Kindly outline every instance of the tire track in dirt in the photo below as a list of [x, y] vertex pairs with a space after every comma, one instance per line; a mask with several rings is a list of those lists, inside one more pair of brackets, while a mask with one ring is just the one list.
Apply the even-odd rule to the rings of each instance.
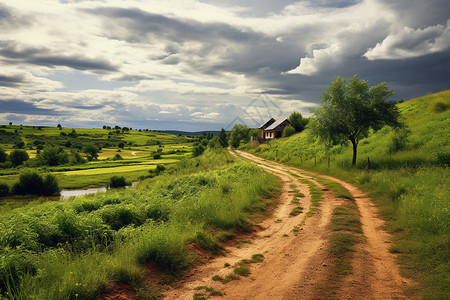
[[[343, 203], [341, 199], [336, 199], [334, 193], [306, 174], [312, 174], [312, 172], [303, 172], [299, 169], [259, 158], [246, 152], [235, 151], [242, 157], [271, 173], [277, 175], [283, 183], [278, 206], [273, 215], [259, 225], [262, 229], [251, 237], [252, 243], [239, 248], [231, 247], [226, 250], [227, 254], [195, 268], [180, 287], [166, 292], [165, 299], [193, 299], [194, 288], [200, 286], [211, 287], [223, 293], [222, 299], [323, 299], [322, 291], [327, 286], [333, 262], [333, 258], [327, 250], [330, 236], [330, 222], [333, 209]], [[394, 257], [388, 250], [389, 235], [380, 229], [384, 222], [377, 215], [370, 199], [354, 186], [332, 177], [317, 174], [317, 176], [335, 181], [344, 186], [355, 198], [360, 213], [366, 242], [359, 244], [351, 262], [354, 273], [344, 277], [338, 288], [337, 299], [383, 299], [402, 298], [402, 291], [409, 282], [400, 276]], [[244, 259], [249, 259], [254, 254], [264, 254], [263, 263], [250, 265], [251, 275], [225, 284], [212, 280], [213, 275], [219, 275], [223, 277], [232, 272], [232, 268], [223, 266], [227, 264], [233, 265]], [[320, 207], [316, 213], [307, 218], [306, 214], [311, 204], [311, 197], [308, 186], [300, 181], [302, 177], [312, 182], [324, 192]], [[300, 203], [304, 208], [303, 214], [290, 218], [289, 213], [296, 206], [291, 203], [293, 197], [293, 188], [305, 194]], [[292, 229], [301, 224], [301, 230], [295, 234]]]
[[[165, 299], [193, 299], [194, 287], [205, 286], [211, 287], [224, 293], [223, 299], [292, 299], [292, 287], [297, 287], [296, 293], [300, 299], [307, 299], [313, 292], [317, 279], [325, 277], [327, 272], [326, 267], [322, 266], [324, 257], [328, 255], [326, 251], [326, 245], [328, 238], [328, 227], [330, 220], [332, 208], [330, 200], [322, 203], [321, 212], [307, 218], [305, 216], [311, 205], [311, 197], [307, 184], [300, 182], [298, 178], [292, 175], [287, 168], [276, 166], [258, 165], [264, 169], [278, 176], [282, 182], [282, 188], [278, 206], [272, 216], [260, 224], [263, 229], [253, 235], [251, 244], [236, 248], [226, 249], [227, 253], [225, 257], [218, 257], [204, 265], [198, 266], [178, 289], [171, 290], [165, 293]], [[223, 266], [227, 263], [233, 265], [244, 259], [249, 259], [254, 254], [263, 254], [265, 259], [262, 263], [250, 265], [251, 274], [247, 277], [243, 277], [225, 284], [212, 280], [212, 276], [217, 275], [224, 277], [233, 270]], [[296, 216], [288, 215], [296, 205], [291, 203], [294, 197], [293, 191], [294, 189], [306, 195], [300, 201], [300, 205], [304, 208], [303, 213]], [[325, 275], [323, 276], [308, 277], [313, 269]], [[304, 223], [298, 233], [293, 232], [294, 227]]]
[[[401, 276], [398, 265], [395, 262], [395, 256], [389, 252], [389, 245], [391, 237], [387, 232], [383, 230], [384, 222], [379, 216], [377, 209], [373, 204], [370, 198], [363, 192], [354, 186], [346, 182], [330, 176], [313, 173], [317, 176], [337, 182], [347, 189], [353, 197], [360, 213], [363, 232], [366, 241], [355, 246], [357, 250], [351, 261], [353, 273], [345, 276], [337, 295], [337, 299], [401, 299], [405, 298], [403, 292], [405, 288], [413, 285], [414, 281]], [[240, 152], [245, 157], [259, 163], [268, 163], [272, 165], [284, 166], [283, 165], [262, 159], [247, 153]], [[291, 167], [291, 173], [301, 175], [298, 168]], [[314, 172], [308, 172], [310, 175]]]

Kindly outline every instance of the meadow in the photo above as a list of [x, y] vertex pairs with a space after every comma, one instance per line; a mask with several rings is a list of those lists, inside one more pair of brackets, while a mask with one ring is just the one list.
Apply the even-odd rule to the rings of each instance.
[[[46, 147], [60, 146], [68, 152], [76, 152], [84, 156], [81, 151], [84, 144], [94, 144], [100, 149], [97, 160], [90, 161], [80, 164], [67, 164], [56, 166], [34, 166], [30, 160], [15, 168], [6, 167], [0, 168], [0, 181], [11, 186], [17, 181], [19, 174], [27, 168], [35, 169], [42, 173], [50, 173], [56, 176], [61, 188], [68, 189], [103, 186], [107, 185], [110, 177], [116, 175], [124, 176], [128, 182], [136, 181], [148, 175], [148, 171], [154, 169], [157, 164], [167, 165], [172, 164], [184, 158], [191, 156], [193, 143], [199, 138], [174, 135], [150, 131], [107, 129], [88, 129], [10, 125], [0, 125], [0, 146], [7, 154], [16, 149], [22, 149], [28, 153], [31, 160]], [[157, 159], [153, 158], [153, 153], [161, 153], [161, 158]], [[120, 155], [120, 159], [116, 159], [115, 155]]]
[[204, 154], [195, 158], [185, 158], [170, 166], [157, 176], [143, 180], [134, 188], [78, 197], [67, 201], [45, 202], [36, 201], [24, 206], [3, 213], [0, 222], [0, 289], [2, 297], [9, 299], [96, 299], [107, 291], [112, 282], [131, 285], [139, 297], [151, 299], [161, 294], [154, 282], [144, 282], [156, 269], [147, 267], [149, 263], [157, 265], [158, 275], [176, 275], [197, 262], [199, 258], [191, 249], [202, 249], [206, 252], [217, 253], [221, 251], [221, 244], [234, 236], [236, 231], [249, 230], [249, 217], [251, 213], [264, 212], [268, 203], [266, 199], [272, 197], [279, 184], [275, 178], [252, 165], [238, 162], [223, 149], [207, 149]]
[[369, 192], [387, 222], [386, 228], [395, 236], [390, 251], [399, 254], [398, 259], [404, 274], [420, 283], [411, 291], [411, 295], [416, 293], [425, 299], [446, 299], [449, 293], [450, 279], [450, 174], [449, 170], [450, 158], [450, 90], [439, 93], [425, 96], [398, 104], [402, 119], [406, 125], [403, 129], [395, 130], [386, 127], [359, 142], [356, 167], [351, 167], [352, 149], [351, 144], [327, 146], [319, 142], [307, 129], [289, 138], [278, 139], [254, 148], [250, 143], [240, 148], [261, 157], [319, 172], [329, 174], [355, 184]]

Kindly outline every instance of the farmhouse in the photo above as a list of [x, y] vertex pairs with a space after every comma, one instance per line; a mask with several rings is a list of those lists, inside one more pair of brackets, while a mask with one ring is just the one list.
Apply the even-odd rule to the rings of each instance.
[[260, 130], [260, 136], [261, 140], [269, 140], [281, 137], [286, 126], [290, 125], [292, 126], [288, 119], [282, 119], [278, 121], [274, 120], [276, 119], [271, 118], [271, 119], [262, 124], [259, 128]]

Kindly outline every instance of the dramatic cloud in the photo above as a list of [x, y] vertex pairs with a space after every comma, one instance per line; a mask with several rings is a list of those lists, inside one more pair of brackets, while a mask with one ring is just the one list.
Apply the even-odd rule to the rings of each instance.
[[446, 0], [421, 1], [417, 0], [316, 0], [279, 0], [166, 0], [100, 0], [86, 1], [26, 0], [0, 0], [0, 123], [12, 121], [37, 125], [96, 126], [111, 124], [136, 128], [200, 130], [228, 128], [238, 121], [253, 127], [268, 116], [287, 117], [294, 109], [306, 115], [320, 102], [319, 96], [336, 76], [350, 77], [356, 74], [374, 84], [385, 81], [396, 91], [395, 99], [406, 99], [449, 88], [449, 19]]
[[422, 56], [438, 52], [449, 51], [450, 49], [450, 21], [448, 21], [446, 26], [441, 25], [431, 26], [424, 29], [420, 29], [415, 30], [406, 26], [396, 34], [392, 34], [385, 38], [383, 42], [379, 43], [373, 48], [368, 50], [364, 55], [366, 57], [370, 60], [381, 59], [403, 59]]

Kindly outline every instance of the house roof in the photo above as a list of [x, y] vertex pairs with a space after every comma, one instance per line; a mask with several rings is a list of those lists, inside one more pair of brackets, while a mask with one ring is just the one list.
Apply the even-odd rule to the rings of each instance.
[[265, 129], [266, 130], [274, 130], [280, 125], [286, 121], [290, 123], [288, 120], [288, 119], [285, 118], [285, 119], [280, 120], [275, 122]]
[[275, 119], [271, 118], [260, 126], [257, 128], [261, 129], [265, 129], [269, 126], [275, 122]]

